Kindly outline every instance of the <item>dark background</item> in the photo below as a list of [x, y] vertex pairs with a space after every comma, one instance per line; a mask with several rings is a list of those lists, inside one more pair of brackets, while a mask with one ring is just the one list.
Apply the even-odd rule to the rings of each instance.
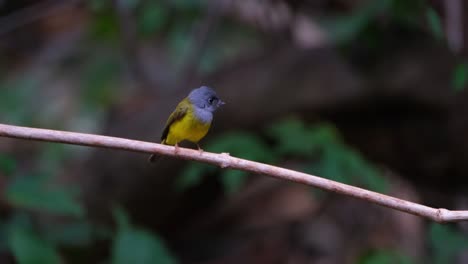
[[[468, 93], [465, 88], [468, 80], [467, 48], [468, 34], [468, 5], [461, 0], [406, 1], [402, 0], [241, 0], [86, 0], [64, 1], [0, 0], [0, 115], [2, 123], [101, 134], [157, 142], [167, 118], [178, 102], [194, 88], [204, 85], [212, 86], [227, 104], [218, 111], [209, 134], [201, 143], [206, 151], [219, 152], [306, 172], [438, 208], [468, 210]], [[441, 225], [413, 216], [343, 196], [288, 182], [165, 157], [157, 164], [148, 164], [146, 155], [49, 143], [0, 139], [0, 263], [346, 263], [373, 264], [396, 263], [468, 263], [468, 226], [464, 223]]]

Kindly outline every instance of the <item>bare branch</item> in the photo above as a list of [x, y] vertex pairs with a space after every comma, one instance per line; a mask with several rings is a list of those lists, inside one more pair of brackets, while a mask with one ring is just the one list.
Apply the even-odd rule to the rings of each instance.
[[80, 133], [24, 127], [0, 124], [0, 136], [6, 137], [62, 143], [95, 147], [125, 150], [134, 152], [151, 153], [207, 163], [219, 166], [225, 169], [229, 168], [241, 170], [253, 173], [266, 175], [285, 180], [287, 180], [312, 186], [325, 190], [361, 199], [383, 206], [405, 212], [415, 215], [424, 217], [437, 222], [451, 222], [468, 220], [468, 211], [452, 211], [445, 209], [437, 209], [356, 187], [340, 183], [312, 175], [274, 166], [248, 160], [232, 157], [227, 153], [223, 153], [219, 154], [183, 148], [176, 149], [172, 146], [114, 137]]

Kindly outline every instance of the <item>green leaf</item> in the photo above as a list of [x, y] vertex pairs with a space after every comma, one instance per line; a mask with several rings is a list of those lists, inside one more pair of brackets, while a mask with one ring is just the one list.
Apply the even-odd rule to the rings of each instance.
[[274, 159], [274, 155], [269, 147], [265, 144], [261, 138], [251, 133], [243, 132], [237, 132], [233, 132], [227, 133], [220, 136], [213, 140], [207, 145], [207, 149], [214, 152], [226, 152], [239, 157], [243, 158], [257, 161], [262, 162], [272, 162]]
[[6, 175], [10, 176], [16, 169], [16, 160], [15, 160], [8, 155], [4, 154], [0, 154], [0, 171], [5, 175]]
[[421, 15], [425, 15], [426, 7], [426, 3], [422, 0], [415, 0], [411, 1], [403, 0], [393, 0], [391, 14], [397, 22], [402, 22], [406, 27], [413, 28], [420, 28], [419, 22], [421, 19]]
[[157, 1], [148, 1], [141, 10], [139, 16], [137, 17], [140, 31], [143, 35], [147, 35], [152, 34], [161, 30], [166, 23], [167, 23], [169, 18], [169, 14], [167, 8], [161, 2]]
[[8, 249], [8, 245], [7, 243], [8, 241], [6, 240], [7, 236], [7, 228], [6, 224], [0, 221], [0, 252], [4, 251]]
[[209, 173], [213, 171], [215, 171], [216, 168], [212, 166], [204, 164], [192, 164], [194, 165], [187, 166], [179, 177], [177, 178], [176, 185], [177, 190], [182, 191], [197, 185], [203, 180], [203, 175]]
[[106, 8], [110, 6], [111, 2], [111, 0], [88, 0], [87, 3], [90, 9], [93, 11], [98, 12], [96, 11], [101, 11]]
[[[272, 150], [258, 137], [249, 133], [243, 132], [230, 132], [216, 138], [207, 145], [207, 150], [214, 152], [226, 152], [239, 157], [251, 160], [268, 163], [272, 162], [275, 158]], [[177, 182], [177, 186], [180, 191], [196, 185], [200, 183], [205, 175], [212, 173], [217, 169], [215, 167], [204, 164], [193, 163], [183, 171]], [[238, 171], [230, 170], [221, 170], [221, 180], [226, 192], [233, 193], [242, 186], [246, 179], [247, 174]]]
[[93, 240], [93, 226], [87, 222], [83, 221], [81, 222], [76, 222], [61, 224], [56, 224], [47, 228], [47, 232], [45, 234], [48, 240], [52, 241], [55, 244], [66, 245], [64, 246], [81, 247], [90, 245]]
[[268, 135], [274, 139], [277, 143], [276, 152], [280, 155], [286, 155], [290, 154], [297, 155], [308, 155], [312, 152], [315, 142], [311, 141], [311, 136], [304, 124], [304, 123], [297, 119], [287, 119], [287, 120], [279, 122], [270, 127], [267, 131]]
[[106, 56], [102, 55], [97, 59], [89, 63], [86, 68], [83, 75], [84, 86], [83, 95], [84, 102], [90, 106], [99, 108], [102, 107], [108, 107], [117, 97], [118, 91], [115, 90], [117, 80], [116, 77], [120, 69], [119, 64], [113, 56]]
[[105, 5], [98, 8], [101, 8], [98, 13], [94, 14], [91, 25], [90, 30], [90, 37], [100, 40], [106, 41], [107, 40], [114, 41], [118, 39], [119, 33], [119, 29], [118, 20], [115, 13]]
[[117, 219], [118, 224], [118, 228], [112, 249], [112, 264], [126, 264], [130, 263], [147, 264], [151, 264], [155, 263], [162, 264], [173, 264], [177, 262], [164, 244], [161, 238], [145, 230], [133, 227], [129, 223], [128, 218], [122, 210], [114, 210], [114, 214]]
[[37, 162], [39, 165], [39, 171], [45, 175], [55, 174], [58, 170], [62, 168], [64, 160], [66, 156], [66, 146], [63, 144], [49, 143], [45, 143], [43, 148], [42, 148], [38, 157]]
[[465, 63], [459, 63], [456, 67], [454, 71], [452, 81], [455, 91], [460, 91], [464, 89], [467, 83], [468, 79], [468, 65]]
[[426, 12], [426, 18], [428, 22], [430, 30], [437, 39], [444, 39], [444, 33], [442, 24], [439, 16], [436, 11], [432, 8], [428, 8]]
[[373, 251], [359, 262], [359, 264], [411, 264], [414, 262], [408, 257], [398, 253], [391, 250], [375, 250], [377, 251]]
[[28, 177], [17, 177], [8, 185], [6, 192], [6, 200], [14, 206], [26, 209], [45, 211], [52, 213], [79, 217], [83, 216], [84, 211], [81, 205], [75, 197], [77, 193], [62, 186], [47, 185], [48, 177], [38, 176], [30, 176]]
[[372, 1], [368, 1], [368, 4], [364, 5], [358, 9], [350, 15], [336, 17], [322, 21], [322, 26], [326, 29], [329, 34], [331, 39], [338, 43], [346, 43], [350, 41], [354, 38], [366, 27], [379, 15], [385, 11], [389, 10], [392, 6], [392, 0], [376, 0]]
[[308, 172], [337, 181], [349, 184], [355, 184], [362, 185], [373, 190], [384, 192], [388, 185], [384, 177], [381, 176], [379, 170], [363, 158], [361, 154], [349, 147], [344, 143], [335, 127], [329, 124], [320, 124], [313, 126], [307, 126], [297, 119], [290, 119], [278, 123], [268, 129], [268, 133], [273, 139], [277, 141], [276, 152], [280, 155], [290, 155], [309, 158], [314, 162], [304, 169]]
[[246, 172], [237, 170], [227, 170], [222, 173], [221, 178], [222, 176], [222, 181], [224, 188], [225, 191], [230, 194], [237, 192], [244, 184], [246, 182], [248, 174]]
[[453, 229], [446, 225], [437, 224], [433, 223], [430, 227], [430, 240], [433, 251], [434, 257], [433, 255], [434, 264], [454, 263], [456, 254], [463, 250], [468, 249], [468, 238], [461, 233], [462, 232], [457, 232]]
[[35, 116], [34, 100], [37, 95], [39, 80], [35, 77], [23, 77], [21, 78], [7, 81], [0, 86], [0, 112], [3, 122], [24, 125], [30, 125]]
[[43, 239], [33, 232], [20, 226], [13, 226], [9, 234], [9, 244], [12, 252], [16, 260], [20, 264], [57, 264], [61, 263], [59, 255], [55, 248], [54, 248], [50, 242]]
[[267, 131], [267, 132], [272, 138], [278, 142], [276, 149], [276, 152], [280, 155], [302, 155], [308, 157], [314, 157], [326, 147], [332, 145], [342, 144], [341, 139], [336, 129], [331, 125], [325, 123], [312, 127], [308, 127], [301, 121], [297, 119], [287, 119], [271, 126]]

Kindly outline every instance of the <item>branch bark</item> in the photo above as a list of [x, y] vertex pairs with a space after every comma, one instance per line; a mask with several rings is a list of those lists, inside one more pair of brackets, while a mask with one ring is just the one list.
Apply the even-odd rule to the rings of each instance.
[[10, 125], [0, 124], [0, 136], [5, 137], [61, 143], [94, 147], [98, 147], [144, 153], [155, 153], [162, 155], [183, 159], [197, 161], [219, 166], [224, 169], [230, 168], [273, 177], [313, 186], [321, 189], [361, 199], [383, 206], [429, 219], [438, 222], [452, 222], [468, 220], [468, 210], [464, 211], [453, 211], [441, 208], [438, 209], [360, 188], [344, 184], [312, 175], [270, 165], [234, 157], [230, 156], [228, 152], [219, 154], [183, 148], [176, 148], [172, 146], [121, 138], [89, 134], [43, 129], [24, 127]]

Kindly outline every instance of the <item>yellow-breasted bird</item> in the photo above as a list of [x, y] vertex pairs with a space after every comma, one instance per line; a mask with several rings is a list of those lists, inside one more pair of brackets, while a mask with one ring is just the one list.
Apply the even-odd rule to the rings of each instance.
[[[161, 137], [161, 144], [174, 145], [177, 147], [179, 142], [186, 140], [196, 143], [199, 150], [201, 149], [198, 143], [207, 133], [211, 125], [213, 118], [213, 113], [221, 106], [225, 104], [224, 102], [220, 100], [214, 90], [206, 86], [202, 86], [191, 91], [190, 94], [179, 103], [176, 108], [169, 117], [167, 121]], [[149, 158], [149, 162], [154, 162], [158, 156], [156, 154], [152, 154]]]

